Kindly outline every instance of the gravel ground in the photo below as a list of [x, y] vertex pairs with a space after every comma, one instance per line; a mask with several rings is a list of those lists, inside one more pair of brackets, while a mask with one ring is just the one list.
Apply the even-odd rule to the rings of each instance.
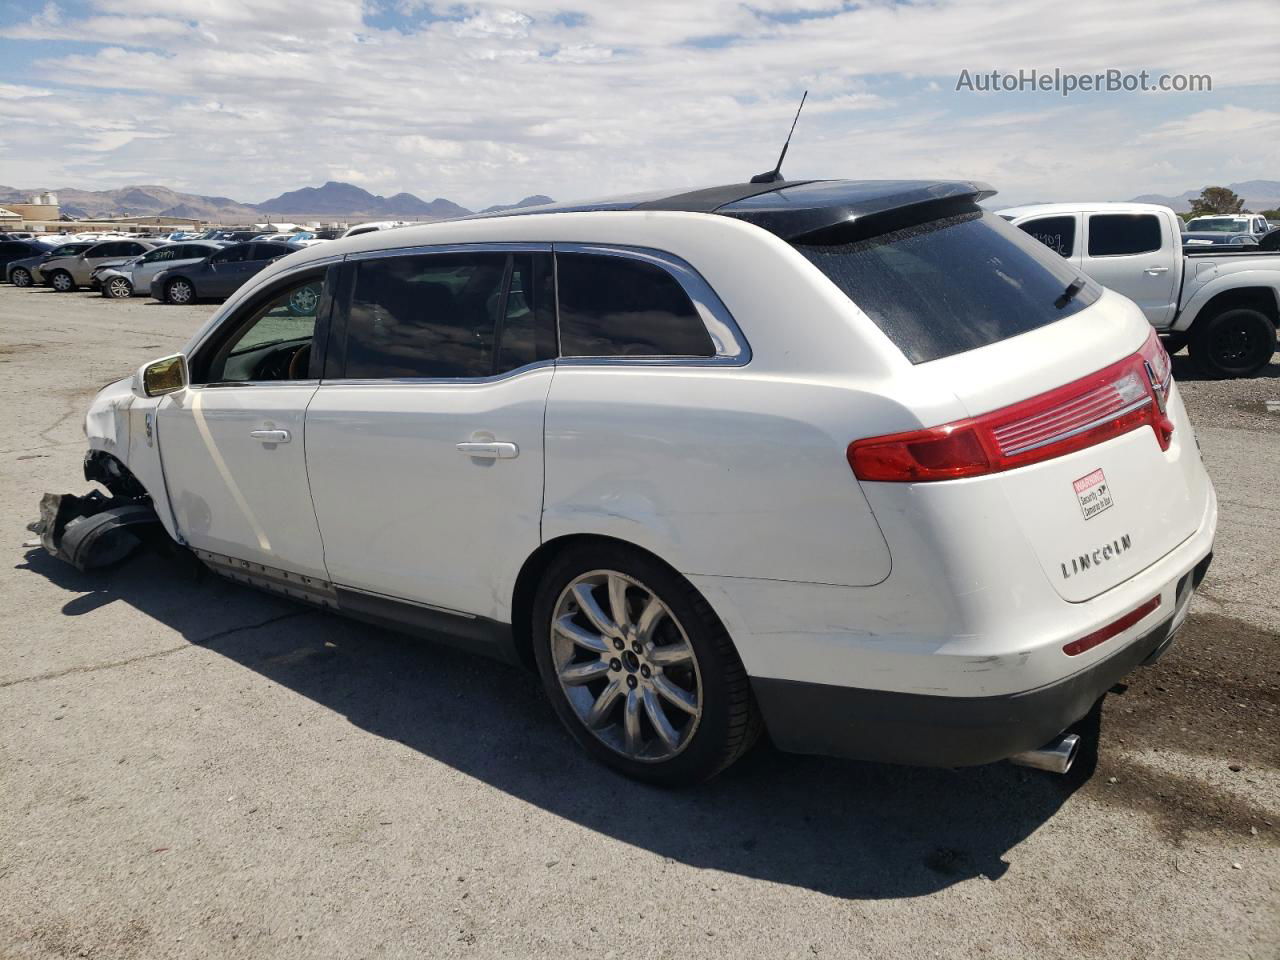
[[204, 577], [153, 553], [111, 572], [85, 576], [21, 545], [42, 491], [83, 492], [81, 415], [96, 388], [179, 346], [212, 310], [0, 287], [0, 535], [12, 560], [0, 575], [0, 787], [0, 958], [24, 957], [747, 957], [1274, 958], [1280, 956], [1280, 510], [1275, 493], [1280, 463], [1279, 365], [1252, 382], [1195, 383], [1183, 356], [1174, 363], [1222, 503], [1216, 560], [1175, 649], [1082, 725], [1101, 732], [1101, 747], [1065, 779], [1004, 765], [958, 771], [917, 770], [786, 756], [764, 747], [707, 787], [673, 794], [634, 785], [590, 764], [566, 738], [530, 676]]

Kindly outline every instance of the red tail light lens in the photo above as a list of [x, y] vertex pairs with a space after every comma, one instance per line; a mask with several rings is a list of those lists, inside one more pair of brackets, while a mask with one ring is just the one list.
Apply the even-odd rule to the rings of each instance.
[[1168, 449], [1174, 426], [1164, 412], [1171, 381], [1169, 356], [1153, 330], [1140, 352], [1074, 382], [1013, 405], [977, 417], [921, 430], [851, 442], [846, 457], [859, 480], [882, 482], [927, 482], [991, 474], [1058, 457], [1099, 443], [1149, 424], [1162, 449]]
[[1069, 656], [1076, 656], [1127, 630], [1160, 606], [1161, 598], [1156, 596], [1117, 620], [1102, 628], [1063, 646], [1064, 653]]

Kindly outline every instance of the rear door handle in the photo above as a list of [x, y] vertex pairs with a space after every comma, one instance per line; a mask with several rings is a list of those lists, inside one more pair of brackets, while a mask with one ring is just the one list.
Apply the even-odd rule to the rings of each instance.
[[286, 443], [290, 441], [291, 437], [288, 430], [280, 429], [259, 429], [250, 432], [250, 436], [265, 443]]
[[1155, 276], [1167, 273], [1169, 268], [1166, 266], [1153, 266], [1145, 269], [1144, 272], [1148, 275]]
[[458, 451], [470, 457], [494, 459], [509, 459], [517, 457], [520, 452], [516, 443], [496, 441], [470, 441], [457, 443], [456, 447]]

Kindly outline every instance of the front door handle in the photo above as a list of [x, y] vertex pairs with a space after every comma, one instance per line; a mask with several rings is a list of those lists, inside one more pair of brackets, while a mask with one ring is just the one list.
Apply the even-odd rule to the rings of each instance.
[[250, 432], [250, 436], [265, 443], [286, 443], [290, 441], [291, 437], [288, 430], [280, 429], [259, 429]]
[[519, 453], [518, 447], [515, 443], [498, 441], [471, 441], [457, 443], [456, 447], [458, 451], [470, 457], [492, 459], [509, 459], [517, 457]]
[[1153, 266], [1145, 269], [1143, 272], [1150, 276], [1157, 276], [1168, 272], [1168, 266]]

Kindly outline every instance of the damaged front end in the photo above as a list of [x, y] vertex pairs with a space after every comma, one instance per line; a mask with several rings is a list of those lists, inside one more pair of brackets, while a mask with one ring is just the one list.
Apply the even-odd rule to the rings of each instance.
[[39, 535], [41, 545], [49, 553], [82, 571], [109, 566], [124, 560], [142, 545], [147, 535], [155, 532], [161, 526], [149, 497], [141, 486], [114, 457], [92, 450], [85, 460], [85, 476], [87, 480], [98, 481], [110, 491], [111, 497], [95, 490], [83, 496], [46, 493], [40, 501], [40, 518], [27, 526], [29, 530]]

